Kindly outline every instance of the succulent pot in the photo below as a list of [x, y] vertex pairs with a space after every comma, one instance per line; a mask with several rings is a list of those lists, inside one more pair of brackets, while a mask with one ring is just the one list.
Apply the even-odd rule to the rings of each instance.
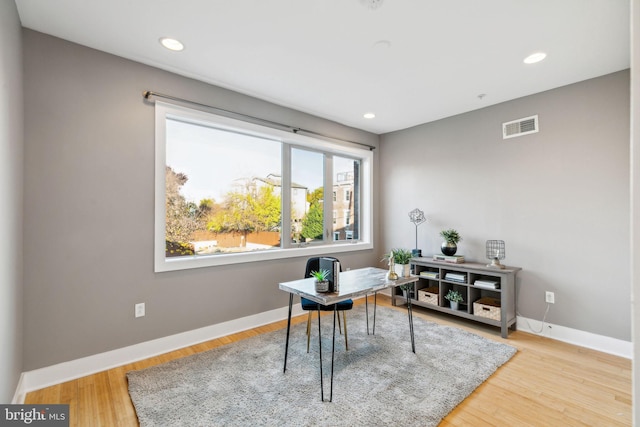
[[449, 242], [443, 242], [441, 246], [441, 250], [444, 255], [451, 256], [455, 255], [457, 251], [457, 246], [455, 243]]
[[394, 270], [398, 276], [399, 277], [409, 277], [410, 273], [410, 264], [394, 264]]
[[450, 308], [453, 310], [458, 310], [458, 306], [459, 304], [458, 302], [450, 301]]
[[330, 281], [327, 280], [323, 281], [316, 281], [315, 284], [315, 291], [321, 293], [325, 293], [329, 292], [329, 282]]

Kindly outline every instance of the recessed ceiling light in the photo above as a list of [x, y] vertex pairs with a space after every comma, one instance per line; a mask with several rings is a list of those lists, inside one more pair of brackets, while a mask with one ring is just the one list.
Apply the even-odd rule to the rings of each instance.
[[392, 47], [391, 46], [391, 42], [388, 40], [378, 40], [380, 41], [376, 41], [373, 45], [374, 48], [383, 49]]
[[164, 37], [159, 40], [162, 45], [166, 48], [173, 51], [181, 51], [184, 49], [184, 45], [179, 41], [175, 39]]
[[374, 10], [378, 8], [382, 5], [383, 1], [384, 0], [360, 0], [360, 3], [364, 6], [372, 10]]
[[531, 64], [539, 62], [545, 59], [547, 55], [545, 55], [547, 54], [542, 52], [538, 52], [533, 54], [532, 54], [527, 57], [524, 59], [524, 63], [529, 64]]
[[370, 112], [363, 114], [364, 119], [365, 118], [368, 119], [372, 119], [376, 117], [374, 113]]

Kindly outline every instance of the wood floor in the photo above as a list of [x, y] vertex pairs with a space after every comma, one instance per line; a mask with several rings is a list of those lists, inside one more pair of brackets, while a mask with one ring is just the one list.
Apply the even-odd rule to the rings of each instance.
[[[507, 342], [517, 347], [518, 353], [449, 414], [442, 422], [440, 426], [546, 426], [631, 426], [632, 413], [631, 392], [631, 361], [626, 359], [517, 331], [511, 333]], [[286, 327], [286, 320], [211, 341], [29, 393], [24, 403], [70, 404], [70, 426], [138, 426], [136, 415], [127, 391], [126, 372], [155, 365], [257, 335]], [[460, 327], [501, 342], [498, 329], [455, 318], [416, 307], [413, 314], [439, 323]], [[389, 298], [382, 296], [377, 299], [380, 305], [391, 307]], [[299, 316], [293, 322], [305, 321], [307, 316]]]

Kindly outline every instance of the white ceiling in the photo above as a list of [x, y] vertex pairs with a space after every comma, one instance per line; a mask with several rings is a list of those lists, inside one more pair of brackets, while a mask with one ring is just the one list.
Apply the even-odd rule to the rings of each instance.
[[[359, 0], [15, 0], [24, 27], [240, 92], [374, 133], [383, 133], [420, 124], [628, 68], [630, 64], [629, 0], [384, 0], [378, 9], [370, 9]], [[164, 36], [178, 38], [187, 47], [180, 53], [165, 50], [157, 41]], [[523, 58], [536, 51], [547, 52], [547, 60], [533, 65], [524, 65]], [[363, 119], [364, 112], [376, 112], [375, 120]]]

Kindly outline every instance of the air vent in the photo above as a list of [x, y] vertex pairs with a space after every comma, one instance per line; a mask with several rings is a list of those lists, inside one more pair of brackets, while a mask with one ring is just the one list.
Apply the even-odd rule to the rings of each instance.
[[538, 120], [538, 115], [528, 117], [505, 123], [503, 123], [503, 139], [511, 138], [521, 136], [528, 134], [535, 133], [539, 131]]

